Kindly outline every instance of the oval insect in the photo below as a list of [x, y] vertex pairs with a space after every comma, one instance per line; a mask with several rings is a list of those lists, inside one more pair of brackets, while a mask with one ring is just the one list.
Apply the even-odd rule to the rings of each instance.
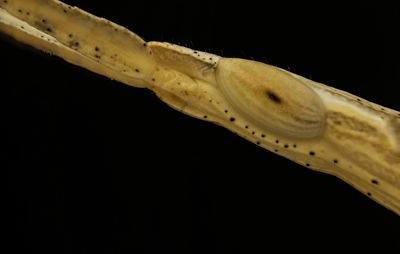
[[229, 58], [224, 58], [219, 61], [216, 73], [216, 77], [218, 86], [228, 101], [235, 110], [240, 113], [243, 118], [255, 125], [281, 135], [303, 138], [311, 138], [319, 135], [323, 129], [325, 120], [325, 107], [320, 97], [311, 89], [307, 85], [277, 68], [262, 63], [249, 60]]

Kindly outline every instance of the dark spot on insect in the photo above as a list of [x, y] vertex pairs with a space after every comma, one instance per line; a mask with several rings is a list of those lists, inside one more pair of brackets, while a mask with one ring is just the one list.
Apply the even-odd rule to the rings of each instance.
[[50, 28], [45, 29], [49, 32], [52, 32], [52, 29]]
[[70, 39], [72, 36], [72, 34], [71, 34], [68, 35]]
[[212, 60], [212, 57], [210, 57], [209, 60]]
[[2, 2], [6, 3], [9, 1], [5, 0]]
[[308, 153], [312, 156], [316, 155], [315, 154], [315, 152], [311, 151]]
[[152, 78], [152, 81], [155, 81], [155, 78]]
[[44, 38], [44, 36], [42, 35], [39, 37]]
[[75, 42], [74, 44], [75, 46], [79, 46], [79, 42]]
[[334, 163], [338, 163], [338, 160], [336, 159], [333, 160]]
[[361, 101], [361, 99], [357, 98], [357, 101]]
[[379, 184], [377, 180], [373, 179], [372, 178], [371, 183], [378, 185]]
[[30, 12], [26, 12], [26, 13], [29, 17], [30, 13]]
[[42, 22], [45, 23], [46, 23], [47, 20], [46, 19], [42, 19]]
[[298, 146], [295, 144], [293, 144], [293, 147], [296, 148]]
[[273, 150], [276, 152], [278, 152], [278, 149]]
[[230, 119], [231, 122], [234, 122], [235, 120], [234, 116], [233, 118], [232, 116]]
[[136, 72], [140, 72], [139, 69], [135, 69]]
[[285, 143], [284, 148], [288, 148], [289, 146], [290, 145], [286, 144]]
[[126, 69], [121, 70], [124, 72], [126, 72]]
[[228, 110], [227, 109], [223, 112], [228, 113]]
[[385, 109], [383, 108], [380, 109], [383, 111], [385, 111]]
[[308, 163], [306, 163], [306, 166], [309, 167], [311, 165]]
[[64, 13], [67, 13], [67, 10], [63, 9]]
[[252, 131], [252, 135], [255, 135], [255, 131]]
[[281, 103], [281, 99], [274, 93], [270, 91], [265, 92], [267, 93], [268, 98], [272, 100], [273, 102], [277, 103]]
[[210, 99], [209, 101], [211, 104], [212, 100], [212, 99]]
[[100, 59], [102, 57], [99, 55], [95, 55], [96, 58]]
[[261, 137], [264, 138], [265, 138], [265, 134], [261, 134]]
[[249, 128], [246, 124], [245, 128], [248, 129]]
[[179, 82], [176, 84], [181, 85], [181, 83]]
[[206, 115], [204, 115], [203, 118], [205, 118], [205, 119], [209, 117]]
[[21, 13], [23, 11], [21, 9], [17, 9], [19, 10], [17, 11]]
[[275, 143], [279, 143], [279, 140], [275, 140]]
[[24, 29], [24, 26], [21, 26], [21, 29]]
[[368, 196], [372, 196], [372, 195], [369, 191], [367, 194]]
[[99, 49], [96, 45], [95, 50], [95, 51], [99, 51]]
[[341, 125], [341, 121], [336, 120], [335, 119], [334, 124], [339, 125]]
[[119, 30], [116, 28], [114, 28], [114, 31], [117, 32]]
[[255, 143], [258, 145], [260, 145], [260, 142], [258, 141]]
[[197, 54], [197, 51], [192, 52], [195, 54]]

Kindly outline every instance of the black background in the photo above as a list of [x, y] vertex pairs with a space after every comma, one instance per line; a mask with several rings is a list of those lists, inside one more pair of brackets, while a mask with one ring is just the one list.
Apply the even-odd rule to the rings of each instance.
[[[4, 246], [13, 248], [6, 253], [93, 253], [253, 253], [265, 253], [294, 247], [298, 251], [358, 250], [377, 248], [382, 254], [390, 250], [400, 251], [400, 217], [334, 177], [312, 171], [262, 149], [222, 128], [187, 116], [173, 110], [157, 99], [150, 90], [133, 88], [66, 63], [61, 60], [3, 38], [0, 42], [1, 66], [0, 72], [1, 130], [0, 142], [4, 149], [0, 157], [7, 188], [1, 209], [6, 212], [2, 228], [7, 235]], [[399, 41], [400, 10], [394, 6], [357, 1], [342, 4], [324, 1], [299, 3], [259, 1], [115, 1], [64, 1], [127, 27], [148, 41], [166, 41], [229, 57], [240, 57], [270, 63], [394, 109], [400, 110]]]

